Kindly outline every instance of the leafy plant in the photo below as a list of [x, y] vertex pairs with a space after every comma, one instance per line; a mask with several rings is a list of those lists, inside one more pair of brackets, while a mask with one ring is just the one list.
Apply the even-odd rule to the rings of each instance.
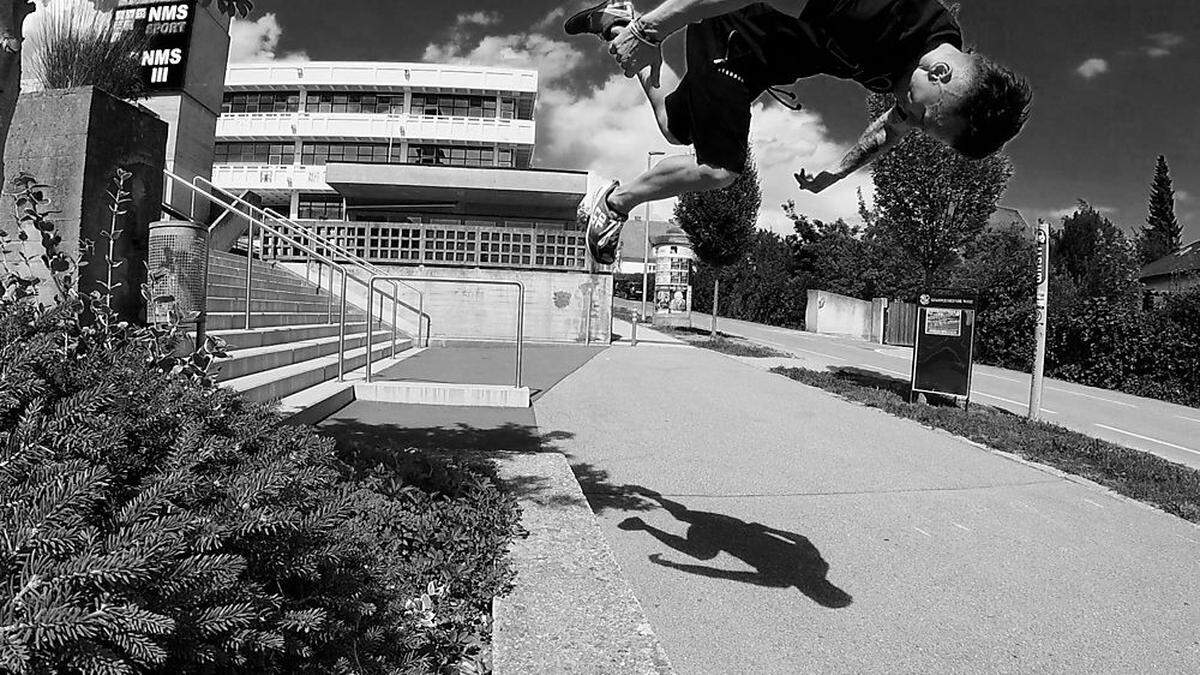
[[[275, 410], [213, 385], [207, 370], [219, 353], [177, 356], [179, 325], [137, 327], [116, 320], [106, 300], [112, 284], [85, 297], [67, 283], [57, 306], [36, 303], [36, 284], [6, 260], [5, 292], [0, 300], [0, 532], [5, 533], [0, 559], [0, 670], [13, 673], [82, 672], [385, 673], [486, 669], [487, 608], [512, 578], [504, 553], [518, 517], [513, 499], [501, 493], [485, 469], [404, 452], [368, 457], [351, 450], [340, 457], [332, 442], [307, 429], [282, 427]], [[29, 176], [18, 181], [14, 200], [29, 224], [48, 223], [44, 190]], [[112, 194], [114, 217], [124, 207], [121, 175]], [[59, 259], [51, 246], [40, 262], [50, 264]]]
[[141, 72], [141, 55], [147, 45], [147, 38], [132, 31], [121, 31], [111, 20], [111, 15], [81, 3], [72, 3], [61, 9], [50, 8], [40, 39], [34, 46], [32, 61], [36, 76], [44, 87], [54, 89], [94, 86], [123, 99], [143, 98], [147, 92]]

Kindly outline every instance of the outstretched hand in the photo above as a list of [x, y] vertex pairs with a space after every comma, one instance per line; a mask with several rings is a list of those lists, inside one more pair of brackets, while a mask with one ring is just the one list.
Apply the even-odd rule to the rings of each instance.
[[635, 77], [638, 73], [647, 67], [652, 67], [648, 82], [655, 87], [659, 86], [660, 73], [663, 62], [661, 47], [651, 45], [635, 37], [629, 26], [624, 26], [609, 44], [609, 50], [627, 78]]
[[794, 174], [795, 178], [801, 189], [809, 191], [815, 194], [820, 193], [838, 181], [841, 177], [827, 171], [823, 171], [818, 174], [811, 174], [803, 169], [798, 173]]

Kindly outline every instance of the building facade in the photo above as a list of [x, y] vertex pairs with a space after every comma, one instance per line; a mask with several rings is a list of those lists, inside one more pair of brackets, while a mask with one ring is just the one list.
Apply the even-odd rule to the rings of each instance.
[[[581, 310], [565, 293], [594, 305], [611, 298], [611, 279], [596, 281], [587, 256], [584, 233], [576, 221], [576, 209], [588, 186], [587, 173], [535, 168], [537, 71], [419, 63], [305, 62], [232, 64], [228, 69], [222, 111], [217, 128], [213, 183], [293, 219], [372, 262], [431, 276], [532, 277], [558, 304]], [[303, 261], [304, 255], [270, 236], [263, 242], [265, 256], [287, 263]], [[564, 332], [579, 337], [560, 320], [542, 336], [554, 340]]]

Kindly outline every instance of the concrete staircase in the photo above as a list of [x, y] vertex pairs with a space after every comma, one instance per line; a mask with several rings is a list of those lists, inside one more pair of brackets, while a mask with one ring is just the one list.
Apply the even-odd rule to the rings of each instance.
[[[333, 321], [329, 321], [329, 293], [293, 273], [264, 262], [254, 261], [252, 315], [249, 330], [245, 329], [245, 256], [213, 251], [211, 255], [208, 286], [208, 334], [223, 338], [229, 345], [230, 359], [219, 363], [218, 381], [258, 401], [282, 401], [284, 409], [304, 407], [305, 392], [338, 377], [339, 319], [340, 305], [336, 297], [333, 304]], [[366, 366], [366, 315], [361, 309], [350, 308], [347, 329], [346, 373]], [[372, 361], [377, 362], [390, 356], [392, 351], [392, 330], [377, 326], [373, 336]], [[397, 353], [409, 350], [414, 342], [403, 334], [397, 346]]]

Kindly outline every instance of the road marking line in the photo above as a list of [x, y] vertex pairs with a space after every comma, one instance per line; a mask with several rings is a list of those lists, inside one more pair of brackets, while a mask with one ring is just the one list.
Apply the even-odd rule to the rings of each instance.
[[1106, 508], [1100, 504], [1089, 499], [1084, 498], [1086, 499], [1082, 500], [1098, 508], [1102, 509]]
[[[974, 392], [972, 396], [980, 396], [1002, 401], [1014, 405], [1028, 408], [1028, 404], [997, 396], [980, 392]], [[1050, 409], [1043, 407], [1041, 412], [1054, 415], [1058, 415], [1059, 413]]]
[[951, 521], [952, 525], [962, 530], [967, 532], [971, 532], [972, 530], [956, 522]]
[[1172, 443], [1134, 433], [1117, 428], [1101, 424], [1095, 424], [1097, 427], [1120, 434], [1147, 441], [1194, 454], [1200, 455], [1200, 451], [1195, 450]]
[[925, 536], [929, 538], [933, 538], [933, 536], [929, 533], [919, 528], [914, 527], [915, 530]]
[[850, 363], [848, 360], [822, 353], [809, 350], [802, 349], [791, 347], [790, 349], [794, 351], [802, 352], [811, 354], [838, 361], [845, 363]]
[[1053, 391], [1086, 398], [1094, 400], [1102, 401], [1121, 406], [1135, 409], [1139, 406], [1111, 399], [1088, 394], [1050, 386], [1045, 387]]
[[983, 372], [978, 372], [977, 375], [1006, 381], [1021, 384], [1025, 384], [1025, 381], [1001, 376]]
[[1180, 419], [1196, 423], [1200, 423], [1200, 419], [1190, 418], [1192, 417], [1180, 416], [1175, 416], [1179, 419]]

